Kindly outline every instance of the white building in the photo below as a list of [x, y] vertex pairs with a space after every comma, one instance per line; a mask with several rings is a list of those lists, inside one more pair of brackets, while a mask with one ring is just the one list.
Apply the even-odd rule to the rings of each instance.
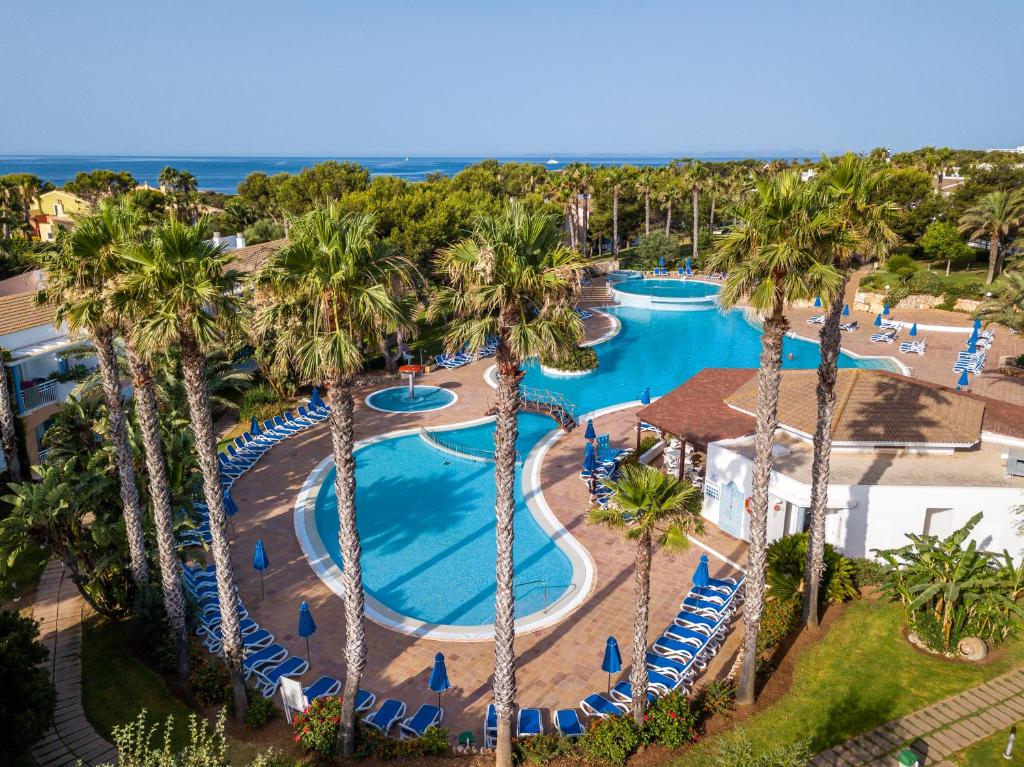
[[[1024, 408], [882, 371], [847, 369], [839, 371], [825, 539], [849, 556], [871, 556], [872, 550], [906, 545], [906, 533], [948, 535], [980, 511], [984, 515], [973, 536], [982, 547], [1020, 556], [1024, 551], [1024, 538], [1019, 534], [1024, 504]], [[641, 418], [676, 434], [706, 453], [704, 517], [726, 532], [748, 541], [757, 386], [756, 370], [712, 370], [707, 370], [641, 412]], [[783, 371], [773, 470], [769, 486], [768, 540], [807, 529], [810, 502], [813, 437], [817, 416], [816, 371]]]

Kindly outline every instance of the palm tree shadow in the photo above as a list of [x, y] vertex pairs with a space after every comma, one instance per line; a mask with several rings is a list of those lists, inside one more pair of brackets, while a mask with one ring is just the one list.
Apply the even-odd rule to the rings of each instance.
[[812, 752], [819, 753], [889, 721], [895, 717], [894, 700], [881, 700], [867, 693], [858, 686], [852, 684], [845, 690], [837, 691], [832, 701], [820, 717], [817, 725], [805, 733], [809, 737]]

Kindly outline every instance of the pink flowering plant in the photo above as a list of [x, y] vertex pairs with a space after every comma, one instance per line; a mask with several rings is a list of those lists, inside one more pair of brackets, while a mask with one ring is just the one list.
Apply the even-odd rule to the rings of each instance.
[[641, 735], [644, 742], [650, 744], [657, 744], [674, 749], [696, 741], [698, 737], [697, 726], [697, 716], [691, 709], [688, 697], [677, 691], [673, 691], [651, 704], [645, 716]]
[[293, 718], [294, 740], [306, 749], [328, 758], [335, 752], [342, 711], [342, 697], [322, 697], [312, 702], [304, 711]]

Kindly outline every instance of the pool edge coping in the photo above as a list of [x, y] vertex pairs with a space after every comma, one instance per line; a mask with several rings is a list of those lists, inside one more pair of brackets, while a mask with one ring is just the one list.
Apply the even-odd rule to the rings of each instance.
[[446, 392], [453, 396], [452, 400], [438, 407], [416, 410], [406, 411], [388, 410], [374, 405], [369, 401], [375, 396], [386, 391], [397, 389], [407, 390], [408, 386], [390, 386], [370, 392], [362, 401], [368, 407], [378, 412], [393, 414], [397, 413], [403, 415], [423, 413], [430, 413], [439, 411], [455, 405], [459, 399], [458, 393], [442, 386], [429, 384], [424, 384], [419, 388], [439, 390]]

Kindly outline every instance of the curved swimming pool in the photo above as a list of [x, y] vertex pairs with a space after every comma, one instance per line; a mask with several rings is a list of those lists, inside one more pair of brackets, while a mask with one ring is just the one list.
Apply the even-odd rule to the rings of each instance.
[[382, 411], [403, 413], [422, 412], [442, 409], [453, 405], [457, 399], [457, 395], [453, 392], [438, 386], [415, 386], [414, 395], [410, 397], [408, 386], [396, 386], [379, 390], [368, 395], [365, 400], [366, 404], [371, 408]]
[[707, 310], [717, 308], [717, 297], [720, 290], [720, 285], [697, 280], [667, 279], [641, 279], [611, 284], [612, 297], [621, 305], [661, 311], [684, 311]]

